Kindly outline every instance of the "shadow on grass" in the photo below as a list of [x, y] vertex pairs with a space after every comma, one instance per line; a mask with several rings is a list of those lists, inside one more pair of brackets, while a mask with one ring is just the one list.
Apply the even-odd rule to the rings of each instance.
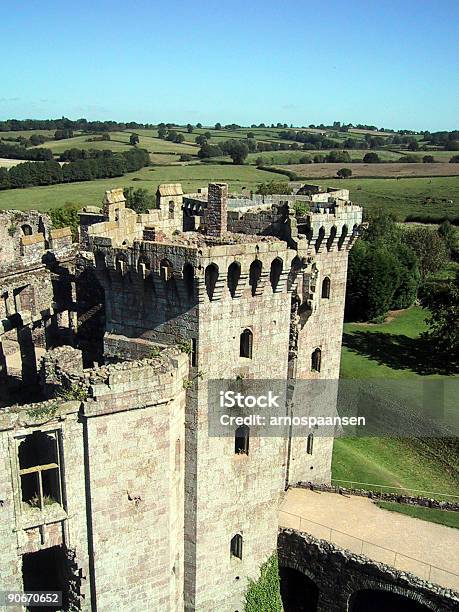
[[452, 374], [451, 364], [445, 362], [436, 352], [436, 348], [429, 342], [421, 338], [410, 338], [404, 335], [389, 334], [380, 332], [358, 331], [343, 334], [343, 344], [350, 350], [391, 368], [395, 370], [410, 370], [421, 375], [438, 374], [445, 375]]

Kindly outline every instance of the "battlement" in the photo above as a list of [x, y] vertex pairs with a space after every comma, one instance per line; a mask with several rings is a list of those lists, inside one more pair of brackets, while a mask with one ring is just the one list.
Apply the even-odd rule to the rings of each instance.
[[149, 343], [145, 350], [150, 355], [143, 358], [116, 362], [84, 370], [81, 351], [68, 346], [58, 348], [50, 351], [42, 357], [41, 374], [43, 385], [48, 395], [67, 398], [76, 398], [85, 403], [84, 414], [104, 411], [113, 412], [139, 407], [145, 402], [149, 405], [168, 401], [183, 388], [183, 381], [188, 371], [188, 358], [175, 346], [164, 347]]

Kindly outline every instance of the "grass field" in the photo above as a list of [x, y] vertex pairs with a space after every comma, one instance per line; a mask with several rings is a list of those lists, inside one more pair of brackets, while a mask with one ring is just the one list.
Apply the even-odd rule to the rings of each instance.
[[200, 165], [161, 166], [144, 168], [137, 172], [128, 174], [122, 177], [85, 182], [55, 185], [51, 186], [0, 191], [0, 210], [9, 208], [22, 210], [33, 209], [46, 210], [50, 208], [61, 206], [68, 202], [83, 205], [97, 205], [101, 203], [105, 190], [117, 187], [142, 187], [154, 192], [159, 184], [165, 182], [181, 182], [184, 190], [188, 191], [207, 185], [208, 182], [215, 181], [228, 182], [232, 191], [240, 192], [244, 186], [254, 190], [259, 183], [274, 180], [279, 180], [279, 174], [264, 171], [248, 165], [242, 166], [204, 164]]
[[[396, 215], [399, 220], [404, 220], [408, 214], [446, 214], [454, 216], [459, 215], [459, 177], [435, 177], [431, 178], [410, 178], [390, 179], [386, 178], [370, 179], [355, 179], [343, 180], [339, 179], [315, 180], [314, 182], [325, 186], [346, 188], [350, 190], [350, 195], [353, 202], [362, 206], [367, 210], [381, 208]], [[428, 197], [434, 198], [436, 202], [425, 202]], [[452, 204], [440, 200], [452, 200]]]
[[[419, 440], [407, 438], [371, 437], [350, 438], [342, 437], [335, 440], [334, 445], [332, 471], [333, 478], [337, 479], [390, 487], [401, 487], [420, 490], [433, 493], [459, 495], [459, 476], [454, 467], [446, 466], [443, 456], [431, 452]], [[426, 313], [417, 306], [390, 316], [387, 322], [379, 325], [355, 323], [347, 323], [344, 327], [341, 373], [341, 378], [369, 379], [373, 378], [396, 379], [413, 379], [425, 380], [430, 353], [426, 353], [424, 344], [419, 342], [419, 334], [426, 329], [425, 319]], [[365, 488], [379, 490], [379, 487], [361, 486]], [[437, 371], [431, 377], [440, 376]]]
[[308, 179], [313, 178], [337, 178], [337, 171], [344, 167], [352, 170], [353, 177], [370, 178], [394, 178], [401, 177], [405, 178], [449, 176], [459, 176], [459, 164], [441, 163], [393, 163], [389, 162], [376, 164], [358, 163], [290, 164], [281, 168], [293, 171], [300, 177]]
[[425, 508], [421, 507], [389, 502], [378, 502], [377, 505], [381, 508], [386, 510], [398, 512], [418, 519], [445, 525], [454, 528], [459, 528], [459, 512], [447, 511], [437, 509]]
[[[410, 494], [414, 496], [422, 494], [415, 491], [425, 491], [427, 497], [443, 498], [444, 495], [459, 495], [459, 482], [456, 475], [449, 473], [441, 461], [425, 454], [421, 456], [419, 446], [413, 441], [406, 438], [372, 437], [360, 438], [337, 438], [334, 443], [332, 470], [332, 474], [335, 484], [341, 484], [335, 480], [359, 482], [367, 485], [352, 485], [357, 488], [373, 489], [379, 491], [381, 487], [372, 485], [383, 485], [383, 491], [394, 492], [390, 487], [400, 487], [414, 491]], [[342, 486], [351, 486], [343, 483]]]

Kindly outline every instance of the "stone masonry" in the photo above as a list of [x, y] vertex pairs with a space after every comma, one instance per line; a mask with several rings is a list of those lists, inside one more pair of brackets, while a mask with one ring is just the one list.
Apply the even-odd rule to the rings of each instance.
[[[199, 206], [187, 204], [196, 196], [185, 197], [180, 184], [159, 186], [154, 209], [139, 215], [126, 207], [122, 189], [107, 191], [102, 208], [87, 206], [80, 214], [80, 246], [77, 263], [85, 283], [96, 282], [104, 299], [98, 297], [91, 309], [104, 308], [103, 352], [92, 367], [91, 334], [78, 335], [85, 316], [77, 318], [73, 344], [79, 348], [44, 346], [39, 379], [43, 402], [5, 407], [0, 413], [1, 484], [0, 493], [4, 550], [0, 554], [0, 588], [21, 590], [30, 576], [31, 553], [64, 554], [66, 573], [59, 577], [71, 609], [225, 612], [242, 611], [248, 580], [258, 578], [260, 567], [276, 548], [279, 501], [287, 485], [300, 481], [330, 482], [332, 439], [317, 437], [310, 453], [305, 438], [249, 436], [250, 446], [235, 453], [236, 438], [208, 436], [208, 385], [210, 380], [274, 379], [286, 381], [294, 395], [296, 380], [338, 378], [348, 254], [362, 220], [362, 210], [350, 202], [345, 191], [281, 197], [263, 205], [238, 197], [230, 210], [227, 184], [212, 184], [199, 192]], [[46, 467], [54, 477], [41, 474], [42, 466], [23, 467], [22, 449], [41, 441], [56, 450]], [[48, 235], [47, 230], [32, 248], [43, 255], [52, 237], [55, 250], [68, 233]], [[45, 274], [37, 294], [51, 308], [53, 295]], [[300, 196], [309, 211], [301, 216], [293, 206]], [[44, 489], [36, 493], [29, 474], [35, 474]], [[27, 291], [20, 298], [22, 313], [31, 300]], [[17, 242], [26, 250], [33, 246], [26, 235]], [[83, 287], [86, 298], [90, 303], [91, 287]], [[232, 543], [236, 537], [240, 544], [236, 554]]]

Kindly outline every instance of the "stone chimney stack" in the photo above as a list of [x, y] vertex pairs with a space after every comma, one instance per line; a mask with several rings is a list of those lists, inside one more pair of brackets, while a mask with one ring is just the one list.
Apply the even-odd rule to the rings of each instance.
[[227, 232], [227, 213], [228, 185], [225, 183], [210, 183], [208, 186], [208, 201], [207, 208], [205, 211], [205, 223], [207, 235], [216, 237], [220, 237]]

